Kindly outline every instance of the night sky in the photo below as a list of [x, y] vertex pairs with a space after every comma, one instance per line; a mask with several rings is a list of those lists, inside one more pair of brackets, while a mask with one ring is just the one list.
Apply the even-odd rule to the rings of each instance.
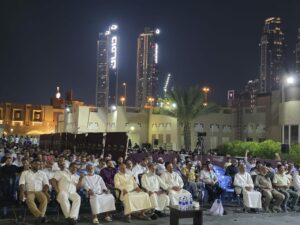
[[115, 23], [119, 25], [120, 38], [119, 65], [119, 81], [128, 83], [129, 104], [134, 104], [135, 81], [136, 71], [136, 48], [137, 36], [147, 26], [161, 29], [159, 44], [160, 82], [162, 87], [165, 80], [166, 75], [169, 71], [176, 86], [188, 86], [196, 84], [200, 86], [207, 85], [213, 89], [208, 98], [219, 103], [224, 103], [228, 89], [242, 89], [248, 80], [257, 78], [259, 74], [259, 66], [260, 50], [258, 46], [264, 21], [267, 17], [278, 16], [283, 19], [283, 28], [286, 38], [287, 65], [286, 70], [292, 70], [295, 62], [294, 52], [297, 30], [300, 25], [300, 1], [296, 0], [283, 1], [279, 0], [186, 0], [182, 1], [166, 0], [80, 0], [39, 0], [35, 1], [27, 0], [1, 0], [0, 7], [0, 74], [1, 78], [0, 97], [0, 102], [10, 102], [40, 104], [48, 104], [50, 97], [55, 94], [56, 86], [60, 86], [63, 93], [69, 88], [73, 89], [75, 98], [90, 103], [95, 103], [96, 59], [96, 43], [99, 32], [107, 29], [108, 25]]

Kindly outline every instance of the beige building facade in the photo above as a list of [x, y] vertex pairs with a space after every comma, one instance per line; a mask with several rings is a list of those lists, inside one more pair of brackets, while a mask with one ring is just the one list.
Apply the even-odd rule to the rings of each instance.
[[33, 136], [42, 134], [53, 133], [58, 132], [58, 121], [59, 115], [63, 115], [64, 111], [63, 109], [54, 108], [53, 106], [49, 105], [38, 105], [26, 104], [4, 103], [0, 103], [0, 121], [1, 133], [9, 135], [26, 135]]

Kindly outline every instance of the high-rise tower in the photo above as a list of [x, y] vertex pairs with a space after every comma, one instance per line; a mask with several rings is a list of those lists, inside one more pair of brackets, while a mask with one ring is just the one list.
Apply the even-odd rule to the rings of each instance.
[[145, 31], [139, 35], [137, 42], [137, 64], [136, 87], [136, 107], [143, 107], [147, 104], [149, 99], [151, 100], [151, 104], [153, 104], [157, 97], [158, 83], [158, 43], [157, 41], [160, 30], [159, 29], [153, 30], [150, 29], [145, 27]]
[[270, 92], [279, 88], [279, 84], [282, 76], [283, 59], [284, 47], [284, 34], [282, 31], [282, 24], [280, 18], [271, 17], [271, 18], [266, 19], [264, 24], [263, 31], [260, 44], [261, 51], [260, 70], [260, 93], [265, 93]]
[[300, 74], [300, 29], [299, 27], [298, 32], [296, 47], [296, 72], [299, 76]]
[[118, 87], [118, 79], [117, 66], [118, 52], [119, 38], [117, 34], [117, 29], [118, 29], [117, 25], [111, 25], [108, 30], [104, 33], [100, 33], [99, 38], [97, 42], [97, 62], [96, 93], [96, 106], [101, 107], [107, 107], [113, 105], [117, 105]]

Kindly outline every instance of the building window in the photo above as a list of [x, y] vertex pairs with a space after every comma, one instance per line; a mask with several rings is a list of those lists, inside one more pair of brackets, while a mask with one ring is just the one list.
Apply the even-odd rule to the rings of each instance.
[[14, 109], [13, 112], [13, 120], [16, 121], [21, 121], [22, 119], [22, 110], [18, 109]]
[[296, 144], [298, 144], [298, 134], [299, 136], [298, 131], [299, 133], [298, 125], [291, 125], [291, 143], [290, 143], [291, 145]]
[[166, 143], [171, 143], [171, 134], [166, 134]]
[[41, 122], [42, 120], [42, 112], [39, 110], [33, 110], [32, 119], [32, 121], [37, 122]]
[[4, 109], [0, 108], [0, 120], [3, 120], [3, 110]]
[[152, 143], [154, 143], [154, 141], [156, 138], [156, 134], [152, 134]]
[[283, 142], [284, 144], [288, 144], [289, 142], [289, 127], [290, 126], [286, 125], [284, 127], [284, 138]]
[[163, 143], [164, 143], [163, 136], [163, 134], [158, 134], [158, 137], [160, 145]]

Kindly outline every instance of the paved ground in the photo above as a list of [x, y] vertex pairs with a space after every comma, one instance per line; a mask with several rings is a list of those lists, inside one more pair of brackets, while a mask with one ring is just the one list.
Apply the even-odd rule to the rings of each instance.
[[[220, 225], [218, 224], [226, 225], [249, 225], [253, 224], [264, 225], [279, 225], [283, 224], [294, 225], [300, 225], [300, 212], [294, 213], [288, 213], [268, 214], [262, 213], [258, 214], [244, 213], [238, 213], [234, 212], [232, 208], [226, 208], [228, 214], [222, 217], [216, 216], [209, 216], [207, 210], [204, 214], [204, 225]], [[144, 221], [133, 219], [131, 224], [134, 225], [169, 225], [169, 217], [165, 217], [154, 221]], [[88, 225], [92, 224], [89, 214], [81, 215], [81, 220], [77, 225]], [[59, 221], [53, 221], [56, 218], [50, 215], [49, 219], [52, 220], [48, 225], [55, 225], [66, 224], [61, 215]], [[118, 219], [114, 219], [114, 221], [110, 223], [103, 223], [101, 224], [118, 225], [124, 225], [128, 224]], [[179, 221], [181, 225], [192, 225], [192, 219], [183, 219]], [[13, 221], [4, 220], [0, 220], [0, 225], [4, 225], [13, 224]], [[29, 217], [27, 224], [29, 225], [33, 223], [32, 222]]]

